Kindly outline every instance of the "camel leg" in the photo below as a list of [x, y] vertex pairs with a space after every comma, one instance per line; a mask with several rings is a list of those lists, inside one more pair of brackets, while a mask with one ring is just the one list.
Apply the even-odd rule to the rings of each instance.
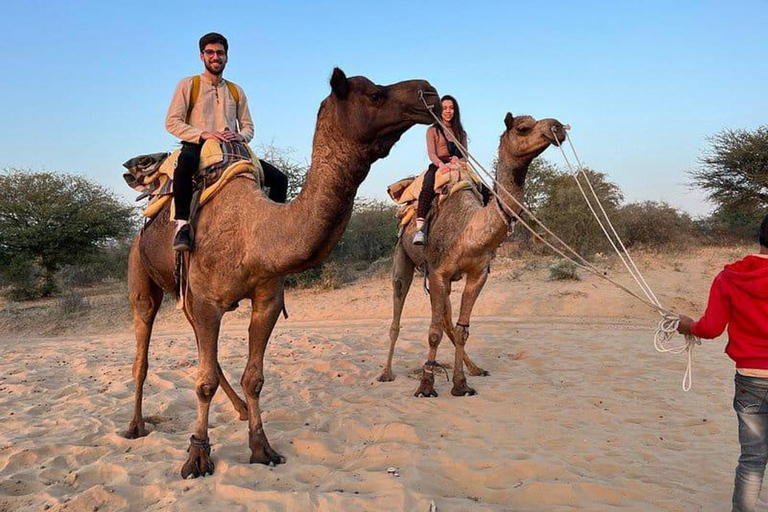
[[[453, 382], [452, 395], [457, 396], [473, 395], [477, 392], [467, 385], [466, 377], [463, 370], [463, 363], [467, 358], [465, 350], [465, 345], [469, 335], [469, 329], [471, 313], [475, 303], [487, 279], [488, 274], [487, 269], [483, 269], [478, 275], [468, 275], [462, 298], [459, 316], [455, 330], [455, 362]], [[485, 371], [477, 367], [474, 367], [481, 371]]]
[[245, 421], [248, 419], [247, 406], [246, 402], [239, 397], [226, 378], [218, 362], [217, 363], [217, 368], [220, 386], [227, 396], [238, 414], [241, 421]]
[[443, 333], [444, 316], [446, 307], [446, 301], [450, 293], [450, 280], [434, 274], [429, 278], [430, 294], [430, 298], [432, 313], [432, 317], [428, 336], [429, 346], [428, 357], [422, 371], [421, 384], [413, 396], [420, 397], [437, 397], [438, 395], [434, 388], [434, 372], [436, 365], [436, 355]]
[[253, 299], [253, 307], [249, 331], [249, 351], [247, 364], [241, 380], [248, 406], [249, 436], [249, 446], [251, 450], [250, 462], [271, 465], [276, 465], [285, 462], [285, 458], [271, 447], [264, 431], [259, 403], [260, 395], [264, 382], [264, 357], [268, 341], [282, 309], [283, 303], [283, 280], [279, 277], [261, 287]]
[[402, 244], [399, 240], [394, 251], [392, 280], [393, 288], [393, 318], [390, 329], [390, 346], [387, 361], [384, 369], [378, 379], [381, 382], [390, 382], [394, 380], [394, 375], [392, 371], [392, 363], [395, 346], [400, 330], [401, 315], [407, 295], [411, 286], [414, 274], [414, 265], [402, 246]]
[[141, 263], [137, 240], [132, 246], [129, 257], [129, 272], [128, 276], [129, 296], [133, 317], [134, 332], [137, 346], [135, 358], [132, 369], [135, 386], [134, 414], [125, 435], [130, 440], [148, 435], [142, 415], [143, 387], [147, 375], [148, 365], [148, 351], [154, 320], [163, 300], [163, 290], [151, 280]]
[[214, 465], [210, 457], [211, 447], [208, 436], [208, 426], [210, 405], [219, 385], [219, 372], [217, 360], [217, 348], [221, 318], [224, 312], [215, 305], [195, 300], [194, 295], [187, 298], [187, 305], [185, 312], [194, 329], [198, 348], [198, 371], [195, 386], [198, 404], [195, 432], [190, 438], [189, 455], [181, 470], [181, 478], [205, 476], [214, 472]]
[[[446, 309], [448, 314], [445, 316], [444, 325], [444, 329], [454, 347], [456, 346], [456, 339], [457, 335], [452, 324], [452, 320], [450, 314], [451, 310], [450, 303], [450, 299], [448, 299], [448, 305]], [[470, 358], [465, 350], [463, 360], [471, 376], [488, 376], [490, 373], [476, 365]]]

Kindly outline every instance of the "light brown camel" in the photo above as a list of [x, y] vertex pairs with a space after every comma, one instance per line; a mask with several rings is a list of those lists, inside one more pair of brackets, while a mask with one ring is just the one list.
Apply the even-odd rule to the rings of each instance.
[[[241, 381], [247, 404], [243, 412], [248, 416], [250, 463], [281, 464], [286, 460], [270, 446], [261, 421], [259, 398], [264, 381], [263, 362], [268, 339], [283, 307], [284, 276], [310, 268], [327, 257], [340, 238], [350, 218], [356, 191], [367, 175], [373, 162], [386, 156], [405, 131], [418, 123], [427, 125], [432, 119], [417, 94], [422, 90], [430, 102], [439, 105], [436, 90], [426, 81], [410, 80], [387, 86], [376, 85], [364, 77], [348, 77], [336, 67], [330, 81], [331, 93], [322, 103], [318, 113], [310, 168], [300, 195], [289, 204], [278, 204], [268, 199], [251, 180], [237, 179], [231, 182], [201, 210], [197, 222], [195, 248], [190, 255], [185, 313], [194, 330], [198, 348], [198, 371], [195, 385], [198, 405], [196, 426], [181, 475], [195, 477], [213, 473], [208, 436], [208, 419], [210, 403], [220, 383], [237, 407], [239, 399], [224, 378], [217, 360], [217, 345], [221, 319], [225, 311], [238, 300], [249, 298], [252, 302], [247, 363]], [[167, 207], [155, 221], [139, 234], [132, 245], [129, 261], [129, 288], [137, 347], [133, 371], [136, 387], [134, 416], [128, 428], [128, 438], [147, 435], [141, 411], [142, 391], [148, 367], [147, 356], [153, 322], [163, 298], [163, 291], [174, 290], [174, 254], [171, 247], [174, 226]]]
[[[486, 371], [474, 364], [465, 351], [472, 309], [487, 279], [494, 252], [507, 236], [512, 216], [493, 197], [485, 207], [476, 193], [466, 190], [454, 194], [444, 201], [429, 228], [428, 244], [423, 248], [412, 244], [415, 222], [410, 223], [396, 244], [393, 265], [393, 318], [390, 330], [390, 347], [386, 365], [378, 380], [384, 382], [393, 381], [392, 363], [395, 345], [399, 334], [402, 309], [413, 278], [415, 268], [422, 268], [426, 258], [432, 316], [428, 335], [429, 351], [422, 373], [421, 383], [414, 396], [419, 397], [436, 397], [434, 374], [437, 350], [445, 330], [455, 347], [455, 359], [452, 394], [456, 396], [475, 395], [475, 390], [467, 385], [463, 367], [465, 362], [471, 375], [489, 375]], [[525, 180], [530, 163], [557, 139], [561, 142], [566, 137], [563, 125], [555, 119], [537, 120], [529, 116], [514, 117], [508, 112], [504, 120], [506, 128], [500, 138], [496, 180], [522, 203]], [[452, 327], [452, 313], [450, 299], [451, 284], [467, 276], [456, 327]], [[521, 210], [500, 190], [501, 198], [519, 214]]]

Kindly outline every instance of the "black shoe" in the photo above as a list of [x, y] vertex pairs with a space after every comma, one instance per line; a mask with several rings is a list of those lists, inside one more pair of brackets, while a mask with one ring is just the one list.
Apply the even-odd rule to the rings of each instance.
[[173, 244], [173, 248], [175, 251], [186, 252], [191, 251], [192, 247], [192, 243], [191, 230], [189, 224], [184, 224], [178, 231], [175, 236]]

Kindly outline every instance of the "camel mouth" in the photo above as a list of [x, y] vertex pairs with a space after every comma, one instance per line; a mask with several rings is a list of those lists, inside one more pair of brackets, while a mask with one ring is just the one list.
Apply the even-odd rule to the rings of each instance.
[[561, 125], [557, 125], [546, 131], [541, 136], [551, 144], [558, 145], [562, 144], [566, 139], [566, 135], [565, 128]]

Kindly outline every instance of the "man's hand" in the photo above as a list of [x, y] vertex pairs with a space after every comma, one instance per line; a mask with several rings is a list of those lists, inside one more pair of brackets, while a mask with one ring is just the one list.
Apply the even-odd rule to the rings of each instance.
[[238, 133], [228, 130], [224, 130], [226, 131], [203, 132], [200, 137], [201, 140], [205, 140], [214, 139], [220, 142], [244, 142], [245, 140], [243, 136]]
[[459, 159], [457, 156], [451, 156], [450, 161], [451, 164], [458, 164], [460, 160]]
[[680, 319], [679, 324], [677, 329], [678, 333], [685, 335], [691, 334], [691, 326], [694, 322], [693, 319], [685, 315], [680, 315]]
[[438, 168], [438, 172], [442, 174], [451, 172], [450, 171], [450, 168], [446, 164], [441, 162], [441, 163]]
[[233, 142], [244, 142], [245, 140], [243, 136], [238, 133], [231, 131], [227, 130], [223, 132], [220, 132], [225, 139], [226, 141]]
[[200, 136], [200, 141], [213, 139], [221, 142], [227, 141], [222, 132], [203, 132]]

